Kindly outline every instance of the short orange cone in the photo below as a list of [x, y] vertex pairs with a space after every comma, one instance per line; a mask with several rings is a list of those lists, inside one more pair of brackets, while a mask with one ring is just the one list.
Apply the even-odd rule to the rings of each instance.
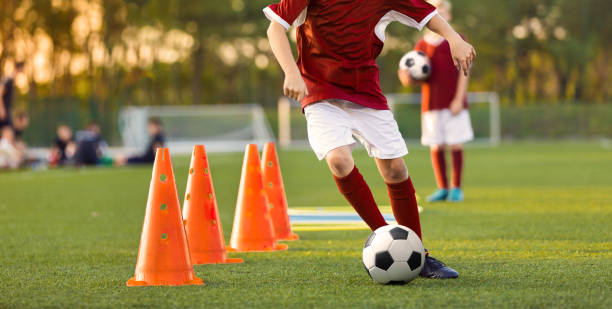
[[203, 284], [202, 279], [195, 277], [184, 229], [170, 156], [167, 148], [159, 148], [157, 151], [150, 186], [137, 263], [134, 277], [127, 281], [127, 286], [178, 285]]
[[299, 235], [292, 233], [288, 211], [288, 205], [277, 154], [274, 143], [269, 142], [264, 145], [262, 157], [263, 180], [266, 194], [271, 208], [270, 211], [275, 231], [276, 238], [280, 240], [295, 240], [299, 239]]
[[241, 263], [244, 261], [239, 258], [227, 258], [224, 240], [211, 175], [204, 145], [196, 145], [193, 150], [183, 208], [183, 217], [185, 229], [191, 255], [192, 264], [229, 263]]
[[230, 245], [232, 251], [262, 251], [287, 250], [287, 244], [277, 244], [273, 226], [268, 206], [268, 202], [264, 190], [259, 155], [256, 144], [251, 144], [247, 145], [242, 169], [242, 173]]

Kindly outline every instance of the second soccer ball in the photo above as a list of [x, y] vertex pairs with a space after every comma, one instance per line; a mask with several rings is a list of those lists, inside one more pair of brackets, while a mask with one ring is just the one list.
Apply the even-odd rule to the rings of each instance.
[[400, 61], [399, 65], [399, 69], [408, 71], [413, 79], [421, 81], [426, 80], [430, 76], [432, 69], [430, 61], [426, 54], [420, 51], [410, 51], [403, 56]]

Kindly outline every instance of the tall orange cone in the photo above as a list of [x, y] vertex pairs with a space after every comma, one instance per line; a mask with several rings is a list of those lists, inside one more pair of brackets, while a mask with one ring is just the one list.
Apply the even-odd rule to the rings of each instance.
[[158, 148], [155, 159], [140, 244], [137, 263], [134, 277], [127, 281], [127, 286], [176, 285], [203, 284], [202, 280], [196, 277], [194, 273], [184, 229], [170, 156], [167, 148]]
[[299, 239], [299, 235], [292, 233], [288, 211], [288, 205], [277, 154], [274, 143], [269, 142], [264, 145], [262, 157], [263, 180], [266, 194], [271, 208], [270, 211], [275, 231], [276, 238], [280, 240], [295, 240]]
[[196, 145], [193, 150], [183, 208], [183, 217], [185, 229], [191, 255], [192, 264], [227, 263], [241, 263], [244, 261], [239, 258], [227, 258], [224, 240], [210, 171], [204, 145]]
[[277, 244], [273, 226], [268, 206], [268, 202], [264, 190], [259, 155], [256, 144], [252, 144], [247, 145], [242, 169], [242, 173], [232, 233], [230, 242], [230, 246], [233, 251], [262, 251], [287, 250], [287, 244]]

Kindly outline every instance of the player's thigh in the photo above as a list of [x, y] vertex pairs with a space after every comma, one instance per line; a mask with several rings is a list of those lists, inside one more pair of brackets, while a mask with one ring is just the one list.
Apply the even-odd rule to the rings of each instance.
[[354, 121], [354, 130], [353, 132], [360, 141], [365, 147], [371, 157], [382, 159], [391, 159], [400, 158], [408, 153], [406, 144], [400, 132], [397, 124], [391, 111], [387, 110], [377, 110], [369, 108], [363, 108], [359, 107], [351, 110], [351, 115]]
[[304, 111], [307, 122], [307, 130], [309, 142], [318, 159], [322, 160], [330, 151], [340, 147], [354, 144], [355, 140], [352, 137], [352, 123], [350, 117], [346, 111], [336, 105], [325, 101], [311, 104], [305, 107]]
[[422, 112], [421, 119], [421, 144], [428, 146], [441, 146], [445, 144], [444, 127], [443, 125], [445, 116], [444, 110], [434, 110], [430, 111]]
[[444, 130], [445, 140], [446, 144], [451, 145], [458, 145], [473, 140], [474, 136], [469, 113], [467, 110], [463, 110], [458, 114], [450, 117], [445, 121]]

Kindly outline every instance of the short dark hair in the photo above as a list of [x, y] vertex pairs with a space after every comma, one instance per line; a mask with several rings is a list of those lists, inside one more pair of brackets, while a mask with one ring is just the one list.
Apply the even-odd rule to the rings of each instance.
[[148, 119], [148, 123], [151, 124], [159, 126], [162, 126], [162, 122], [160, 118], [156, 117], [152, 117]]
[[25, 65], [25, 62], [23, 61], [19, 61], [15, 63], [15, 69], [23, 69]]

